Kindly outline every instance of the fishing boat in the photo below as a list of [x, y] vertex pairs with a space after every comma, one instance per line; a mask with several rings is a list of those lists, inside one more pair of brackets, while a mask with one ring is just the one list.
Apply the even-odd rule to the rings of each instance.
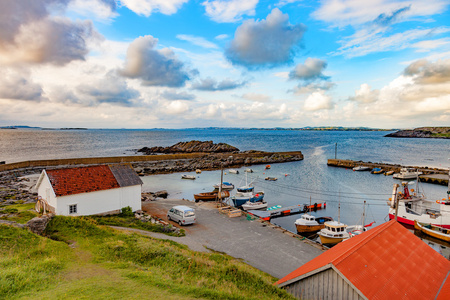
[[366, 166], [359, 165], [361, 166], [357, 166], [353, 168], [353, 171], [369, 171], [370, 169], [370, 167]]
[[267, 208], [268, 205], [267, 202], [263, 201], [253, 202], [248, 201], [242, 205], [242, 209], [246, 211], [249, 210], [254, 210], [263, 209]]
[[270, 181], [275, 181], [278, 179], [275, 177], [266, 177], [265, 180]]
[[197, 178], [193, 175], [182, 175], [181, 178], [183, 179], [187, 179], [194, 180]]
[[372, 174], [379, 174], [383, 173], [383, 169], [381, 168], [373, 168], [371, 171]]
[[428, 235], [441, 240], [448, 242], [450, 242], [450, 229], [441, 227], [442, 226], [437, 226], [429, 223], [425, 223], [419, 222], [416, 219], [414, 222], [414, 228]]
[[298, 219], [294, 223], [296, 227], [297, 233], [302, 234], [306, 234], [313, 233], [317, 232], [322, 229], [325, 228], [325, 222], [333, 221], [334, 220], [330, 217], [315, 217], [309, 214], [304, 214]]
[[194, 194], [194, 196], [195, 202], [202, 201], [214, 201], [220, 198], [220, 199], [228, 198], [230, 195], [231, 194], [227, 191], [222, 191], [219, 195], [219, 192], [209, 192]]
[[[389, 218], [394, 219], [403, 224], [412, 227], [414, 226], [414, 221], [416, 220], [421, 223], [427, 223], [445, 228], [450, 229], [450, 181], [446, 199], [434, 201], [427, 200], [424, 194], [419, 191], [419, 182], [417, 179], [417, 190], [409, 189], [409, 185], [415, 182], [402, 182], [403, 190], [399, 189], [400, 185], [398, 184], [394, 184], [392, 196], [387, 202], [390, 207], [389, 210]], [[435, 208], [436, 204], [439, 205], [437, 209]]]
[[413, 168], [401, 168], [400, 171], [400, 173], [397, 173], [393, 174], [393, 178], [403, 180], [414, 179], [418, 178], [419, 175], [422, 175], [422, 172], [420, 172]]
[[347, 225], [344, 224], [338, 221], [329, 221], [324, 223], [324, 228], [319, 231], [318, 234], [320, 238], [322, 244], [329, 245], [334, 245], [346, 239], [350, 238], [349, 234], [346, 230]]
[[239, 192], [239, 191], [233, 196], [231, 198], [235, 207], [240, 207], [247, 202], [258, 202], [263, 200], [264, 196], [264, 192], [261, 191], [256, 193], [252, 190], [251, 192]]
[[[227, 182], [222, 182], [222, 190], [233, 190], [235, 186], [231, 183]], [[220, 183], [216, 184], [212, 186], [216, 189], [219, 189], [220, 187]]]

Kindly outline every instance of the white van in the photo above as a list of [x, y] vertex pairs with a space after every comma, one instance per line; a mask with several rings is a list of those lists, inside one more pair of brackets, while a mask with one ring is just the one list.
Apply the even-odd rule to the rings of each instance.
[[183, 225], [194, 224], [196, 220], [195, 211], [194, 209], [186, 206], [181, 205], [179, 206], [175, 206], [170, 209], [167, 215], [168, 219], [178, 223], [178, 224]]

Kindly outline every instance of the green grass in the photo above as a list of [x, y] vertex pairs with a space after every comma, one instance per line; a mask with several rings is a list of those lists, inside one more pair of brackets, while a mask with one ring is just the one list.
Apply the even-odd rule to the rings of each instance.
[[153, 224], [150, 222], [143, 222], [137, 219], [132, 216], [114, 215], [109, 216], [90, 216], [89, 218], [96, 221], [97, 224], [101, 225], [105, 225], [126, 227], [140, 229], [155, 232], [165, 233], [172, 236], [185, 236], [185, 230], [183, 229], [180, 230], [180, 234], [175, 234], [168, 230], [167, 231], [167, 227], [163, 226], [160, 224]]
[[0, 209], [0, 214], [8, 214], [8, 215], [0, 218], [0, 219], [18, 222], [19, 223], [24, 224], [30, 220], [38, 215], [34, 210], [34, 203], [30, 203], [28, 204], [17, 204], [5, 206], [1, 211]]
[[273, 285], [275, 278], [227, 255], [216, 253], [195, 252], [176, 242], [116, 231], [106, 226], [99, 225], [95, 219], [83, 217], [67, 217], [57, 216], [52, 219], [45, 232], [48, 238], [38, 236], [26, 230], [5, 226], [0, 226], [0, 299], [52, 299], [59, 298], [82, 299], [117, 299], [146, 298], [179, 299], [293, 299], [289, 294]]

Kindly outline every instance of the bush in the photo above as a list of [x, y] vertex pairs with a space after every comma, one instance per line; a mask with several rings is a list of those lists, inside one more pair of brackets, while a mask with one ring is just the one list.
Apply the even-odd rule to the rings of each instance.
[[129, 217], [134, 216], [133, 211], [132, 213], [132, 208], [129, 206], [125, 207], [124, 206], [121, 210], [121, 214], [120, 215], [125, 217]]

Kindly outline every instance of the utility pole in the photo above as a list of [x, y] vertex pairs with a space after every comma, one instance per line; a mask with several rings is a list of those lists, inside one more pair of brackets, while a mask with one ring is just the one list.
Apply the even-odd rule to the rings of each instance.
[[337, 159], [337, 143], [335, 143], [335, 159]]

